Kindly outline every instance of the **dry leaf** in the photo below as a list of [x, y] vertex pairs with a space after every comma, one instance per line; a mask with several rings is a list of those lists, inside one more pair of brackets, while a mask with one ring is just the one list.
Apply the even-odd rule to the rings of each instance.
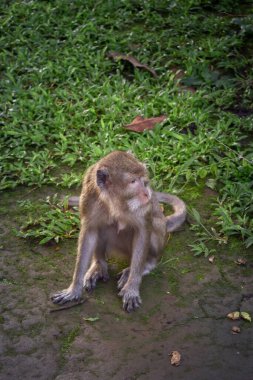
[[238, 311], [234, 311], [236, 312], [232, 312], [228, 314], [227, 313], [227, 318], [234, 320], [236, 320], [240, 319], [240, 312]]
[[233, 326], [231, 330], [232, 332], [232, 334], [236, 334], [240, 333], [241, 329], [240, 331], [240, 327], [236, 326]]
[[247, 261], [247, 260], [243, 258], [239, 258], [234, 262], [238, 265], [246, 265]]
[[126, 61], [133, 65], [134, 68], [140, 68], [145, 70], [149, 72], [156, 78], [158, 77], [154, 69], [151, 68], [145, 64], [143, 64], [140, 62], [134, 57], [130, 55], [127, 55], [116, 52], [110, 52], [106, 55], [110, 58], [114, 60], [121, 60]]
[[86, 321], [91, 322], [95, 322], [99, 320], [101, 318], [97, 317], [85, 317], [87, 318], [82, 318]]
[[167, 116], [163, 115], [158, 117], [148, 118], [144, 119], [143, 117], [139, 116], [136, 117], [132, 122], [132, 123], [125, 126], [126, 129], [137, 132], [142, 132], [147, 129], [149, 130], [154, 129], [155, 125], [165, 120], [166, 120]]
[[208, 260], [209, 260], [210, 263], [214, 263], [215, 256], [210, 256]]
[[180, 364], [181, 358], [181, 354], [177, 351], [173, 351], [170, 353], [171, 359], [171, 364], [175, 366], [179, 366]]
[[251, 318], [250, 314], [246, 312], [241, 312], [241, 316], [243, 319], [249, 321], [250, 323], [252, 319]]

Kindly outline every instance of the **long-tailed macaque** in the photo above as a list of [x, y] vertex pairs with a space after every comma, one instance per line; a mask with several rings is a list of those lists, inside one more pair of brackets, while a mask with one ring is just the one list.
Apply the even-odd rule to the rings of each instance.
[[[184, 222], [186, 215], [186, 208], [184, 202], [175, 196], [153, 191], [150, 186], [146, 167], [130, 153], [122, 151], [114, 151], [106, 156], [90, 167], [84, 177], [82, 190], [79, 203], [81, 222], [77, 256], [73, 278], [69, 287], [53, 295], [51, 300], [55, 303], [62, 304], [68, 301], [80, 299], [83, 287], [88, 291], [94, 289], [98, 280], [106, 281], [109, 279], [106, 259], [111, 252], [122, 252], [130, 257], [130, 266], [122, 271], [118, 284], [119, 294], [123, 300], [123, 308], [129, 313], [140, 306], [141, 302], [139, 290], [143, 274], [147, 274], [155, 267], [166, 242], [167, 233], [175, 230]], [[158, 202], [169, 203], [174, 210], [174, 214], [165, 217]], [[77, 204], [79, 197], [74, 197], [70, 200], [70, 204]]]

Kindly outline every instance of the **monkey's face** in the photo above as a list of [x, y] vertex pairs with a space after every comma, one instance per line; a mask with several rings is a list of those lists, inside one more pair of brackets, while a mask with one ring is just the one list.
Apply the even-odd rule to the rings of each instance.
[[144, 168], [139, 166], [137, 170], [131, 172], [115, 173], [111, 171], [109, 172], [108, 168], [103, 167], [97, 171], [97, 185], [101, 188], [103, 196], [109, 197], [112, 203], [120, 202], [124, 210], [125, 207], [132, 212], [137, 210], [146, 208], [150, 202], [152, 192], [149, 185], [149, 181]]
[[151, 197], [151, 191], [148, 178], [144, 176], [131, 175], [127, 173], [125, 173], [125, 180], [124, 178], [125, 185], [125, 189], [124, 193], [127, 204], [130, 211], [134, 211], [144, 207], [149, 204]]
[[96, 182], [101, 192], [101, 196], [107, 199], [114, 209], [117, 208], [124, 212], [128, 210], [132, 212], [138, 210], [147, 211], [149, 207], [152, 192], [149, 186], [148, 174], [145, 165], [140, 162], [132, 155], [126, 152], [121, 152], [115, 151], [110, 154], [101, 160], [96, 171]]

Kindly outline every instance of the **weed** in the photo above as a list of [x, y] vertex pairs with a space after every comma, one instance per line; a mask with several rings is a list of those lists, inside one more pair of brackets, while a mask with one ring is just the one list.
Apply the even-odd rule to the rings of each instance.
[[69, 350], [76, 337], [78, 336], [80, 329], [80, 327], [78, 326], [74, 328], [68, 333], [69, 334], [65, 336], [62, 341], [61, 352], [63, 355], [66, 354]]
[[79, 225], [79, 218], [76, 212], [66, 209], [65, 201], [58, 201], [57, 194], [51, 198], [48, 196], [46, 203], [40, 205], [40, 209], [39, 216], [35, 217], [38, 211], [38, 206], [29, 201], [24, 201], [20, 202], [20, 207], [29, 214], [28, 219], [18, 232], [16, 230], [16, 235], [23, 238], [33, 238], [40, 239], [39, 244], [44, 244], [52, 240], [58, 243], [61, 239], [77, 237]]
[[202, 223], [201, 217], [199, 213], [196, 209], [192, 208], [188, 208], [188, 212], [195, 221], [197, 223], [191, 225], [191, 230], [194, 231], [197, 236], [196, 241], [189, 245], [194, 253], [194, 256], [198, 256], [203, 255], [206, 257], [217, 251], [213, 248], [208, 248], [207, 243], [227, 244], [227, 235], [222, 235], [219, 231], [218, 233], [214, 227], [209, 228]]

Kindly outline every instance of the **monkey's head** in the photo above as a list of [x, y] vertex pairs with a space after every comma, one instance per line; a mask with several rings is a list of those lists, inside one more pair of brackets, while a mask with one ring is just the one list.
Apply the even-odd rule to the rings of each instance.
[[149, 183], [147, 168], [130, 153], [119, 151], [114, 151], [99, 161], [96, 173], [96, 179], [97, 185], [103, 195], [110, 199], [111, 202], [117, 204], [120, 202], [123, 207], [133, 212], [145, 207], [150, 203], [152, 192]]

